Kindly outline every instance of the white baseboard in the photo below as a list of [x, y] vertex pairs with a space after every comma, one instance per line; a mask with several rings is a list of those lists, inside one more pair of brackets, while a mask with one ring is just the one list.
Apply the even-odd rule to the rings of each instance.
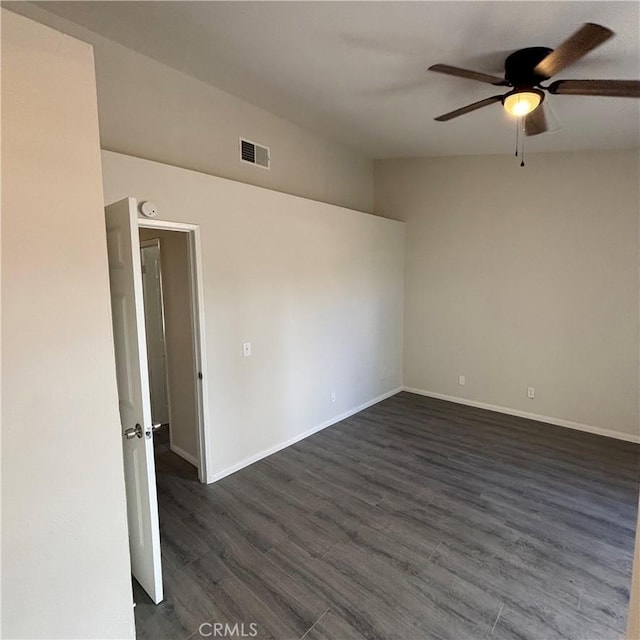
[[545, 423], [626, 441], [636, 443], [640, 443], [640, 434], [636, 435], [595, 426], [582, 424], [559, 418], [551, 417], [472, 400], [438, 393], [415, 388], [403, 387], [404, 391], [451, 402], [461, 404], [534, 420]]
[[307, 431], [297, 435], [285, 441], [251, 456], [221, 471], [208, 474], [207, 479], [208, 484], [213, 483], [231, 474], [302, 440], [349, 417], [402, 391], [404, 387], [399, 387], [367, 402], [347, 411], [324, 422]]
[[197, 468], [199, 468], [199, 462], [196, 457], [192, 456], [192, 455], [181, 448], [171, 443], [169, 449], [193, 465]]

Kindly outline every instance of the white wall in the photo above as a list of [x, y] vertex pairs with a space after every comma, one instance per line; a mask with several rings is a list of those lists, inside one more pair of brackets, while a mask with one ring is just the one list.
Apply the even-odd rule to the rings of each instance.
[[121, 442], [112, 341], [93, 57], [90, 46], [6, 11], [2, 10], [2, 372], [2, 638], [132, 638], [134, 633]]
[[[102, 152], [106, 203], [130, 196], [152, 200], [159, 208], [159, 218], [201, 225], [208, 375], [205, 385], [210, 405], [212, 478], [222, 474], [333, 419], [398, 388], [402, 383], [402, 321], [404, 254], [404, 227], [402, 223], [210, 176], [109, 152]], [[252, 342], [253, 357], [242, 358], [242, 342]], [[338, 395], [335, 404], [329, 400], [333, 390]]]
[[[639, 332], [639, 164], [637, 152], [531, 154], [524, 169], [512, 157], [502, 156], [378, 161], [375, 167], [376, 213], [407, 221], [407, 244], [405, 327], [405, 386], [527, 412], [616, 432], [623, 437], [639, 439]], [[528, 386], [536, 388], [536, 398], [530, 401], [525, 393]], [[458, 374], [466, 374], [466, 386], [458, 386]]]
[[[101, 142], [103, 148], [236, 180], [364, 211], [371, 211], [373, 195], [372, 162], [335, 141], [327, 139], [103, 37], [27, 2], [8, 2], [10, 8], [92, 44], [95, 51]], [[269, 171], [241, 163], [239, 159], [239, 135], [271, 148], [272, 167]]]
[[172, 449], [193, 463], [198, 464], [198, 432], [196, 374], [196, 359], [193, 347], [193, 330], [191, 322], [191, 312], [192, 308], [188, 234], [184, 233], [149, 229], [140, 229], [140, 240], [159, 239], [164, 303], [165, 338], [170, 412], [170, 436]]

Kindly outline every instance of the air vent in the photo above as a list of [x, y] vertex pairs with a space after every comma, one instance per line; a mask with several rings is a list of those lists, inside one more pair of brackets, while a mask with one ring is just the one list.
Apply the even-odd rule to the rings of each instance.
[[270, 155], [269, 148], [263, 146], [240, 137], [240, 157], [241, 161], [247, 163], [267, 169], [270, 169]]

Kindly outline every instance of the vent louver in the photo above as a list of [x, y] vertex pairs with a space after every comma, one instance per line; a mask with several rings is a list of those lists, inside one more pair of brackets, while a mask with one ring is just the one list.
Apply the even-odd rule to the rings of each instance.
[[240, 157], [241, 161], [247, 163], [267, 169], [270, 169], [270, 155], [269, 148], [263, 146], [242, 138], [240, 138]]

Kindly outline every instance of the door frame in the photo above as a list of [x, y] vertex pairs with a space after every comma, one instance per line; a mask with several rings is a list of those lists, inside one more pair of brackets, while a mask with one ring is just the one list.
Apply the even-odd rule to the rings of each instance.
[[[166, 331], [164, 307], [164, 289], [162, 271], [162, 267], [160, 263], [159, 270], [160, 302], [161, 306], [160, 312], [162, 317], [162, 327], [163, 343], [165, 351], [165, 381], [165, 392], [167, 404], [167, 410], [169, 422], [171, 422], [171, 400], [168, 375], [169, 365], [166, 350]], [[158, 249], [158, 254], [160, 261], [162, 253], [159, 238], [140, 241], [140, 246], [141, 254], [144, 248], [155, 247]], [[138, 227], [140, 228], [143, 226], [139, 224]], [[171, 441], [171, 432], [169, 435]], [[151, 379], [150, 386], [151, 388]]]
[[201, 242], [199, 226], [194, 224], [150, 219], [145, 219], [138, 217], [138, 228], [142, 228], [187, 233], [189, 252], [189, 277], [191, 285], [191, 308], [193, 347], [196, 363], [196, 407], [198, 419], [198, 457], [199, 463], [198, 476], [201, 483], [207, 483], [209, 467], [208, 462], [208, 453], [211, 449], [210, 444], [210, 429], [208, 396], [205, 392], [204, 383], [208, 378], [206, 348], [203, 276]]

